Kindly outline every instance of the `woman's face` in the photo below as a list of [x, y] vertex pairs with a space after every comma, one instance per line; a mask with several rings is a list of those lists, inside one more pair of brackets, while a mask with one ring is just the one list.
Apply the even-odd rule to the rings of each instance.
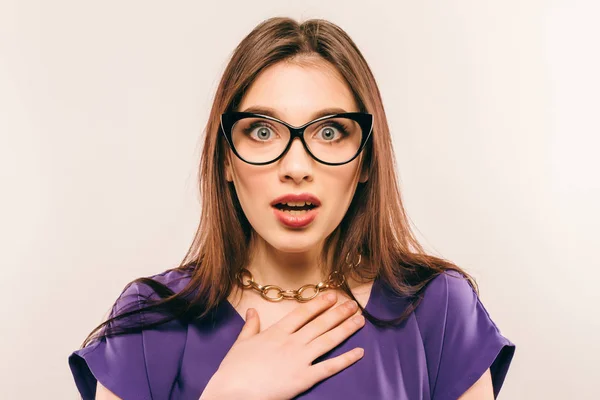
[[[289, 253], [298, 253], [318, 250], [324, 240], [339, 225], [351, 202], [358, 183], [367, 181], [366, 173], [360, 174], [363, 153], [348, 164], [336, 166], [329, 166], [318, 162], [308, 154], [299, 140], [295, 140], [284, 157], [273, 163], [260, 166], [248, 164], [240, 160], [229, 148], [229, 159], [226, 166], [226, 179], [233, 183], [239, 200], [246, 217], [258, 235], [258, 240], [272, 250]], [[359, 111], [350, 90], [340, 74], [328, 63], [319, 59], [318, 63], [300, 65], [284, 62], [273, 65], [261, 72], [246, 92], [238, 110], [243, 111], [255, 107], [269, 108], [275, 111], [275, 117], [295, 126], [300, 126], [315, 119], [314, 115], [325, 108], [340, 108], [347, 112]], [[301, 228], [288, 226], [280, 221], [271, 203], [279, 196], [290, 194], [309, 193], [317, 197], [320, 202], [315, 219], [309, 224]]]

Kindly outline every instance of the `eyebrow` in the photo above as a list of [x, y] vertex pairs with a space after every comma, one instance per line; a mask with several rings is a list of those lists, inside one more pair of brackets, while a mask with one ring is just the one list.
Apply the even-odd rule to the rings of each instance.
[[[283, 119], [275, 109], [269, 107], [263, 106], [250, 106], [241, 112], [246, 112], [265, 115], [279, 119]], [[343, 113], [349, 112], [339, 107], [331, 107], [317, 111], [312, 114], [311, 119], [312, 120], [328, 115]]]

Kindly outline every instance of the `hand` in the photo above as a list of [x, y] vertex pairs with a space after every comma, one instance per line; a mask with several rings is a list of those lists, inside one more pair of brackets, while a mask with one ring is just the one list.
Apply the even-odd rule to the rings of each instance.
[[353, 316], [358, 308], [355, 301], [348, 301], [337, 307], [331, 308], [337, 301], [337, 294], [331, 292], [333, 299], [328, 300], [326, 295], [320, 295], [312, 301], [304, 303], [264, 331], [260, 332], [259, 314], [247, 315], [246, 323], [232, 347], [207, 385], [200, 400], [219, 399], [258, 399], [273, 400], [290, 399], [305, 391], [319, 382], [339, 372], [359, 360], [363, 354], [362, 349], [356, 348], [338, 356], [312, 365], [313, 361], [345, 340], [364, 325], [364, 316], [358, 316], [362, 319], [358, 324], [348, 317]]

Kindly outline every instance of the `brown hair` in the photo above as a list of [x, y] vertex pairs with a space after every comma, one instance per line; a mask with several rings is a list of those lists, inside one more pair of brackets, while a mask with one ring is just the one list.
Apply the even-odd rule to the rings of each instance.
[[[252, 229], [240, 206], [232, 183], [226, 181], [224, 165], [228, 158], [228, 146], [220, 132], [220, 114], [237, 109], [246, 90], [262, 70], [280, 61], [297, 62], [317, 56], [333, 65], [346, 80], [361, 111], [373, 114], [373, 132], [364, 150], [363, 165], [367, 168], [369, 179], [364, 183], [359, 183], [346, 215], [325, 242], [321, 259], [331, 250], [333, 265], [328, 266], [330, 271], [337, 269], [358, 279], [373, 279], [377, 276], [394, 293], [411, 301], [400, 317], [390, 320], [382, 320], [370, 314], [359, 305], [367, 319], [378, 326], [399, 325], [420, 303], [422, 290], [434, 277], [447, 270], [455, 270], [467, 278], [471, 286], [479, 293], [474, 279], [453, 263], [425, 253], [412, 232], [403, 206], [398, 184], [391, 138], [379, 90], [372, 72], [354, 42], [339, 26], [322, 19], [313, 19], [300, 23], [286, 17], [275, 17], [262, 22], [243, 39], [234, 51], [218, 86], [206, 128], [199, 172], [202, 206], [201, 218], [193, 242], [179, 266], [171, 270], [188, 271], [191, 279], [179, 293], [150, 278], [138, 278], [126, 286], [136, 283], [148, 285], [161, 298], [142, 307], [110, 317], [91, 332], [83, 343], [82, 348], [92, 340], [92, 335], [100, 329], [105, 337], [151, 328], [175, 319], [186, 320], [205, 318], [230, 293], [237, 271], [248, 262], [248, 245]], [[116, 321], [134, 314], [154, 310], [167, 310], [167, 316], [155, 322], [105, 330]], [[369, 262], [350, 270], [345, 261], [347, 253], [355, 254], [357, 249]], [[350, 298], [355, 299], [346, 282], [341, 288]]]

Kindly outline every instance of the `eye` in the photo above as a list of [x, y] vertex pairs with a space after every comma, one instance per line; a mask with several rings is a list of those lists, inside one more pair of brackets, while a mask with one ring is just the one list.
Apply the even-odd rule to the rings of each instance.
[[341, 136], [344, 137], [349, 135], [349, 131], [343, 124], [336, 121], [328, 121], [320, 126], [318, 133], [322, 134], [322, 137], [327, 141], [335, 141], [340, 139], [334, 139], [336, 132], [340, 133]]
[[[255, 122], [251, 124], [251, 125], [244, 129], [244, 133], [249, 136], [253, 139], [259, 141], [267, 141], [273, 132], [272, 127], [268, 124], [264, 122]], [[256, 131], [257, 135], [253, 135]]]

